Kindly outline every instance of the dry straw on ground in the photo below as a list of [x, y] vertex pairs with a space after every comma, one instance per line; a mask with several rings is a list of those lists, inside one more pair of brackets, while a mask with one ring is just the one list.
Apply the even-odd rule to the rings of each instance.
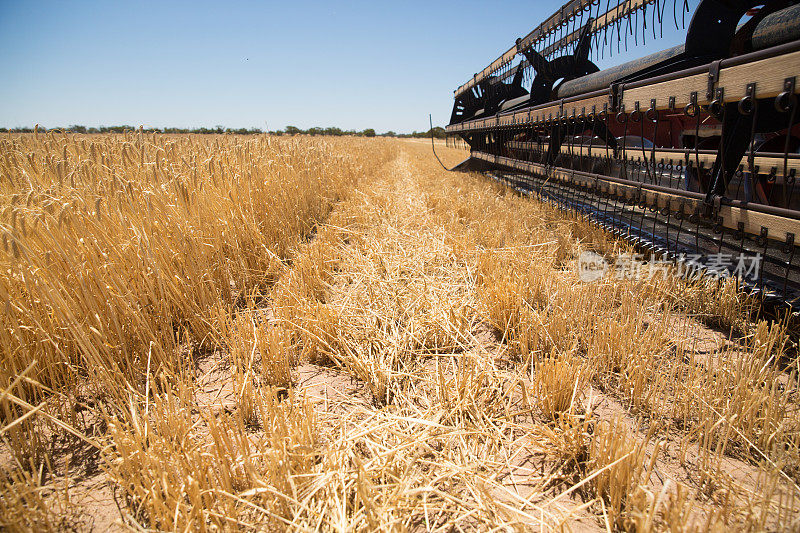
[[134, 133], [123, 136], [7, 135], [0, 140], [3, 324], [0, 375], [0, 524], [9, 529], [310, 530], [667, 529], [679, 531], [734, 529], [767, 530], [800, 528], [800, 416], [797, 393], [798, 366], [784, 322], [751, 322], [748, 302], [732, 284], [668, 278], [579, 280], [575, 258], [586, 249], [612, 258], [628, 249], [588, 223], [493, 185], [478, 176], [445, 173], [420, 143], [382, 140], [213, 136], [153, 136]]

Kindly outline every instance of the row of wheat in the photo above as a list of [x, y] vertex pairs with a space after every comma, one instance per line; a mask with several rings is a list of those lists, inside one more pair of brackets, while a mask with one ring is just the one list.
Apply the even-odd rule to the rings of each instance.
[[156, 378], [173, 383], [187, 369], [195, 352], [226, 347], [224, 331], [232, 311], [246, 299], [265, 290], [285, 268], [298, 244], [310, 236], [332, 207], [360, 179], [385, 162], [393, 150], [387, 143], [339, 139], [301, 139], [260, 137], [144, 135], [136, 131], [125, 135], [84, 136], [49, 132], [45, 134], [5, 135], [0, 139], [0, 232], [4, 248], [0, 252], [0, 304], [4, 309], [0, 339], [3, 440], [17, 467], [30, 472], [48, 471], [55, 436], [82, 424], [78, 420], [89, 404], [98, 420], [113, 416], [139, 424], [138, 405], [147, 403], [146, 390]]

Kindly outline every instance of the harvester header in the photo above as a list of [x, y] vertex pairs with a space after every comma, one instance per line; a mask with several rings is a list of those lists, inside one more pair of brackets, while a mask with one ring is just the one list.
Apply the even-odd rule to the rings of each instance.
[[[800, 163], [800, 115], [797, 110], [798, 77], [800, 73], [800, 2], [783, 0], [701, 0], [690, 14], [688, 2], [573, 0], [563, 6], [454, 92], [454, 104], [446, 135], [469, 148], [471, 156], [458, 169], [485, 171], [525, 192], [584, 215], [657, 256], [681, 260], [689, 256], [704, 269], [719, 270], [719, 257], [757, 257], [760, 263], [755, 275], [742, 281], [763, 294], [791, 304], [800, 294], [800, 257], [795, 253], [800, 235], [800, 192], [795, 184]], [[595, 61], [630, 51], [661, 37], [666, 24], [685, 34], [683, 43], [600, 71]]]

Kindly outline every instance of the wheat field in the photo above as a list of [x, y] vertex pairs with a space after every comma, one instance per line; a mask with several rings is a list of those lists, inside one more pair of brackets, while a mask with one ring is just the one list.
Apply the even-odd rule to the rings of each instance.
[[[483, 176], [444, 172], [425, 143], [388, 139], [151, 134], [81, 135], [50, 132], [0, 136], [0, 215], [3, 324], [0, 330], [0, 527], [10, 530], [143, 531], [291, 530], [295, 531], [642, 530], [798, 530], [800, 523], [800, 419], [796, 349], [787, 319], [759, 320], [750, 300], [732, 282], [677, 278], [579, 280], [578, 254], [589, 250], [611, 260], [632, 250], [586, 221], [500, 187]], [[455, 163], [466, 154], [439, 146], [446, 163]]]

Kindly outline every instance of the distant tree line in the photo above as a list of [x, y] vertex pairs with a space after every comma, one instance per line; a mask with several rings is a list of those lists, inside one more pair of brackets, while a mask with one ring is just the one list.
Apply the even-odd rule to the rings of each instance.
[[[374, 129], [368, 128], [361, 131], [353, 130], [343, 130], [337, 127], [313, 127], [305, 130], [291, 125], [282, 130], [267, 131], [257, 128], [227, 128], [218, 125], [212, 128], [177, 128], [173, 127], [157, 128], [143, 128], [144, 133], [158, 133], [181, 134], [191, 133], [198, 134], [260, 134], [267, 133], [273, 135], [352, 136], [372, 137], [428, 138], [432, 135], [436, 138], [444, 138], [445, 134], [444, 128], [438, 127], [426, 131], [401, 134], [389, 131], [378, 135]], [[89, 127], [81, 125], [72, 125], [68, 127], [49, 128], [50, 130], [84, 134], [119, 133], [138, 131], [137, 127], [128, 125]], [[34, 128], [26, 127], [18, 127], [16, 128], [0, 128], [0, 132], [29, 133], [34, 132]], [[46, 132], [48, 128], [39, 126], [37, 131]]]
[[395, 136], [405, 138], [430, 138], [431, 136], [438, 139], [442, 139], [445, 138], [445, 129], [437, 126], [425, 131], [419, 132], [415, 131], [410, 134], [401, 134]]

